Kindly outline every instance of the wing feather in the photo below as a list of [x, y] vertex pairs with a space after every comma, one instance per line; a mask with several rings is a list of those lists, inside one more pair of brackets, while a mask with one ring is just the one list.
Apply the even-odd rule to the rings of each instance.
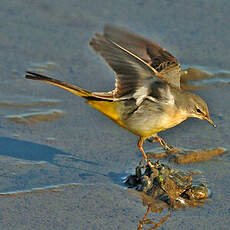
[[123, 28], [107, 24], [104, 28], [104, 37], [114, 42], [128, 50], [135, 55], [142, 59], [152, 67], [163, 75], [164, 80], [174, 87], [180, 88], [180, 76], [181, 70], [180, 65], [176, 58], [166, 50], [155, 43], [145, 38]]

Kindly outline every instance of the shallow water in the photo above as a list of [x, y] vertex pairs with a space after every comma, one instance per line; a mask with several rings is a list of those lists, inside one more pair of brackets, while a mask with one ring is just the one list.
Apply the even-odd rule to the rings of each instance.
[[[194, 92], [202, 96], [208, 103], [211, 116], [217, 125], [215, 130], [207, 122], [191, 119], [176, 127], [161, 134], [170, 145], [192, 149], [205, 149], [219, 146], [229, 149], [230, 123], [229, 91], [230, 51], [229, 11], [230, 5], [229, 0], [217, 1], [212, 0], [187, 2], [181, 1], [115, 1], [110, 0], [86, 1], [55, 1], [2, 0], [0, 10], [0, 29], [1, 43], [0, 67], [1, 71], [0, 100], [1, 127], [0, 132], [0, 169], [1, 229], [77, 229], [120, 229], [137, 229], [139, 219], [143, 217], [146, 207], [142, 207], [142, 202], [126, 191], [122, 185], [122, 177], [132, 172], [141, 158], [136, 146], [137, 138], [114, 124], [98, 112], [87, 106], [82, 99], [53, 86], [24, 79], [25, 70], [33, 70], [78, 85], [89, 90], [112, 90], [114, 83], [114, 75], [100, 58], [88, 48], [88, 41], [95, 32], [102, 31], [103, 23], [111, 23], [122, 25], [155, 41], [175, 55], [185, 68], [194, 66], [215, 76], [215, 78], [190, 83], [209, 86]], [[230, 204], [228, 196], [229, 190], [230, 159], [228, 153], [214, 160], [179, 167], [185, 169], [193, 169], [201, 171], [213, 193], [211, 200], [201, 208], [176, 211], [161, 229], [229, 229], [230, 219]], [[35, 114], [35, 123], [17, 123], [7, 119], [11, 116], [24, 118]], [[56, 119], [45, 120], [36, 115], [47, 115], [47, 111], [61, 111], [61, 115]], [[160, 146], [147, 143], [143, 146], [147, 151]], [[20, 196], [13, 197], [1, 194], [15, 193], [20, 190]], [[52, 190], [60, 185], [60, 193]], [[159, 218], [154, 213], [152, 218]]]

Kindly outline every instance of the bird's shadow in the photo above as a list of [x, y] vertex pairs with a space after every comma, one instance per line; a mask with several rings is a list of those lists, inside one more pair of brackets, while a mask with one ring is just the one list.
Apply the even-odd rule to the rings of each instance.
[[88, 164], [96, 165], [97, 163], [95, 162], [83, 160], [76, 157], [74, 157], [70, 154], [56, 148], [50, 147], [46, 145], [39, 144], [27, 141], [15, 139], [13, 138], [4, 137], [0, 137], [0, 155], [5, 156], [11, 157], [19, 159], [34, 161], [46, 161], [50, 163], [55, 164], [54, 159], [57, 154], [60, 154], [67, 157], [71, 157], [73, 161], [80, 161], [84, 162]]
[[[4, 137], [0, 137], [0, 156], [10, 157], [21, 160], [26, 160], [36, 162], [48, 162], [59, 167], [64, 168], [68, 168], [72, 170], [75, 169], [75, 173], [80, 172], [79, 176], [85, 178], [84, 180], [86, 181], [88, 176], [89, 177], [95, 176], [99, 177], [103, 176], [104, 177], [109, 178], [112, 183], [122, 186], [124, 186], [123, 180], [128, 175], [125, 173], [113, 173], [115, 172], [102, 173], [97, 169], [103, 166], [101, 163], [92, 161], [85, 160], [56, 148], [50, 147], [46, 145], [31, 142], [12, 138]], [[57, 161], [57, 157], [65, 158], [66, 157], [72, 161], [72, 162], [76, 163], [80, 162], [86, 164], [91, 165], [91, 167], [87, 167], [83, 166], [79, 168], [79, 164], [76, 164], [76, 168], [73, 164], [64, 164]]]

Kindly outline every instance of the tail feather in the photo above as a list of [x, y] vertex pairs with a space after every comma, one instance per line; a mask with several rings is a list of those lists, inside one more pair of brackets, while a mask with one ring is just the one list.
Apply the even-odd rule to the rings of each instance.
[[92, 93], [71, 84], [61, 81], [36, 73], [28, 71], [26, 75], [25, 74], [25, 78], [45, 82], [59, 87], [69, 91], [72, 93], [84, 98], [87, 99], [87, 103], [91, 106], [105, 115], [122, 127], [126, 127], [124, 123], [121, 121], [119, 113], [119, 104], [117, 101], [113, 101], [113, 97], [112, 92], [99, 93], [95, 92]]
[[74, 85], [61, 81], [45, 76], [40, 74], [28, 71], [27, 70], [27, 75], [26, 73], [25, 78], [35, 80], [42, 81], [59, 87], [69, 91], [70, 92], [81, 97], [85, 97], [85, 98], [93, 96], [91, 92], [88, 91]]

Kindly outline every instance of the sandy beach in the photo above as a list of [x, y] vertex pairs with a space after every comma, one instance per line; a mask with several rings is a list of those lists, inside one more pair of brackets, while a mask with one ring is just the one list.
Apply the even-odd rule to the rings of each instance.
[[[230, 2], [226, 0], [217, 1], [211, 0], [182, 1], [154, 0], [117, 1], [107, 0], [88, 1], [60, 0], [54, 1], [2, 0], [0, 10], [0, 80], [0, 108], [1, 118], [0, 127], [0, 229], [5, 230], [47, 229], [112, 230], [120, 229], [125, 230], [137, 229], [138, 221], [143, 217], [146, 210], [139, 198], [128, 191], [124, 184], [124, 178], [133, 172], [142, 156], [136, 145], [137, 137], [119, 127], [107, 118], [86, 104], [81, 98], [53, 86], [25, 79], [24, 75], [27, 70], [38, 72], [79, 86], [88, 90], [99, 91], [111, 90], [114, 86], [114, 74], [106, 65], [103, 60], [90, 49], [88, 42], [95, 32], [102, 32], [105, 22], [123, 26], [156, 42], [175, 56], [183, 66], [200, 68], [212, 74], [219, 74], [217, 80], [208, 82], [208, 87], [194, 92], [203, 97], [209, 106], [211, 116], [217, 125], [215, 129], [206, 122], [195, 119], [189, 119], [178, 126], [159, 134], [170, 144], [179, 148], [198, 149], [206, 149], [218, 147], [227, 148], [227, 154], [206, 162], [183, 165], [170, 164], [176, 169], [200, 171], [212, 192], [210, 200], [201, 207], [172, 212], [172, 217], [159, 228], [166, 230], [230, 229], [230, 201], [229, 195], [230, 173], [229, 141], [230, 137], [230, 80], [230, 32], [229, 28], [230, 14]], [[143, 147], [147, 151], [155, 151], [160, 145], [146, 142]], [[160, 214], [151, 213], [151, 218], [159, 220], [167, 211]]]

